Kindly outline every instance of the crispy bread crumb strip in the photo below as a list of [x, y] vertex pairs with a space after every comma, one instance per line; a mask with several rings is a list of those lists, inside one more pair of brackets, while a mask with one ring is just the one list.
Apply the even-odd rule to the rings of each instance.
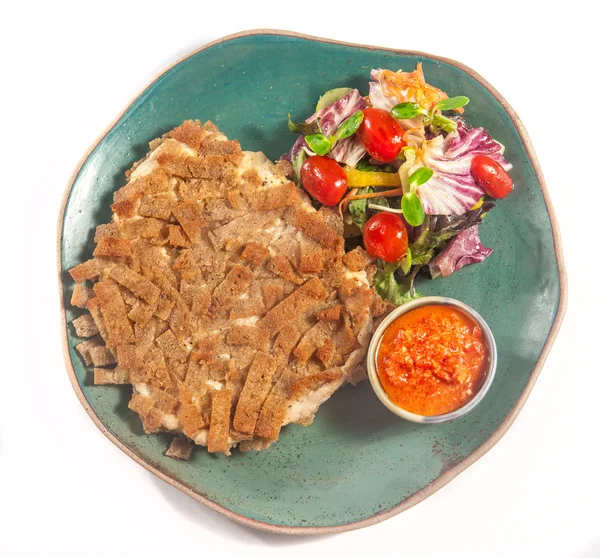
[[83, 360], [85, 365], [88, 366], [92, 364], [91, 356], [90, 351], [93, 347], [97, 347], [103, 343], [101, 336], [97, 336], [78, 344], [74, 347], [80, 355]]
[[351, 321], [349, 317], [346, 313], [342, 313], [342, 327], [333, 335], [333, 340], [339, 353], [344, 356], [358, 348], [359, 348], [360, 344], [352, 328]]
[[284, 363], [288, 361], [290, 355], [300, 339], [302, 335], [302, 330], [292, 325], [286, 325], [281, 329], [276, 338], [273, 347], [273, 353], [280, 361]]
[[123, 265], [117, 265], [110, 271], [110, 276], [119, 283], [131, 291], [136, 296], [150, 304], [154, 304], [160, 295], [160, 289], [147, 279], [135, 271]]
[[180, 345], [173, 331], [169, 329], [163, 334], [156, 338], [156, 343], [161, 349], [166, 358], [176, 359], [180, 362], [186, 362], [189, 353]]
[[152, 348], [145, 355], [142, 368], [136, 372], [140, 372], [147, 378], [146, 381], [150, 383], [154, 389], [158, 389], [167, 390], [175, 387], [176, 383], [173, 377], [169, 374], [163, 353], [159, 348]]
[[358, 335], [370, 317], [370, 309], [373, 301], [374, 293], [372, 289], [365, 285], [353, 287], [347, 295], [343, 287], [340, 293], [346, 309], [351, 319], [354, 332]]
[[314, 352], [326, 342], [331, 334], [331, 330], [324, 322], [320, 321], [315, 324], [302, 338], [293, 352], [293, 353], [301, 363], [307, 362]]
[[327, 292], [320, 278], [316, 277], [309, 280], [271, 310], [258, 322], [258, 326], [269, 331], [273, 335], [280, 331], [281, 329], [297, 316], [301, 315], [312, 305], [317, 301], [327, 298]]
[[147, 397], [138, 393], [134, 392], [134, 393], [130, 401], [129, 400], [128, 408], [132, 410], [138, 414], [143, 418], [148, 415], [150, 411], [154, 406], [154, 401], [149, 397]]
[[179, 256], [173, 265], [173, 269], [179, 272], [185, 281], [193, 281], [197, 277], [200, 272], [200, 270], [196, 261], [192, 249], [181, 251]]
[[103, 345], [90, 348], [90, 357], [94, 366], [99, 367], [108, 366], [116, 363], [117, 362], [114, 355], [110, 349]]
[[76, 284], [73, 291], [70, 303], [74, 306], [81, 308], [86, 308], [89, 300], [94, 297], [93, 289], [80, 284]]
[[343, 310], [343, 305], [339, 304], [332, 307], [317, 312], [317, 319], [325, 321], [337, 321], [340, 319], [342, 310]]
[[263, 287], [263, 298], [266, 309], [269, 310], [283, 299], [284, 295], [284, 289], [283, 285], [279, 282], [271, 284], [265, 284]]
[[177, 416], [184, 433], [186, 436], [193, 437], [199, 430], [205, 426], [205, 422], [199, 409], [193, 403], [184, 403], [178, 409]]
[[157, 310], [157, 303], [151, 305], [146, 303], [142, 301], [137, 301], [133, 306], [128, 314], [129, 319], [130, 319], [142, 328], [146, 326], [154, 314]]
[[343, 358], [339, 354], [331, 340], [327, 339], [321, 347], [317, 350], [315, 355], [318, 360], [320, 360], [325, 367], [328, 368], [336, 366], [340, 366], [343, 362]]
[[121, 223], [108, 223], [106, 224], [101, 224], [96, 227], [95, 232], [94, 239], [94, 243], [98, 243], [99, 239], [105, 236], [116, 237], [122, 237], [122, 227]]
[[191, 355], [192, 359], [199, 362], [209, 362], [217, 358], [217, 350], [220, 346], [220, 339], [213, 337], [205, 339], [201, 339], [197, 342], [195, 351]]
[[159, 237], [166, 236], [166, 223], [160, 219], [142, 217], [134, 220], [125, 221], [124, 228], [128, 237], [132, 239], [142, 238], [151, 239], [159, 239]]
[[242, 175], [242, 179], [247, 182], [252, 186], [251, 191], [254, 191], [262, 185], [263, 181], [258, 172], [254, 167], [245, 171]]
[[108, 339], [108, 335], [105, 324], [100, 307], [99, 300], [96, 296], [88, 301], [88, 309], [96, 325], [100, 335], [105, 343]]
[[194, 444], [189, 440], [180, 436], [175, 436], [172, 441], [170, 445], [165, 454], [166, 456], [183, 461], [188, 461], [192, 454], [194, 448]]
[[114, 202], [121, 202], [125, 200], [139, 198], [148, 195], [168, 191], [171, 189], [171, 179], [162, 169], [158, 169], [153, 172], [141, 178], [130, 182], [114, 193]]
[[334, 381], [339, 381], [342, 377], [342, 371], [338, 368], [335, 368], [315, 373], [301, 378], [294, 381], [290, 387], [290, 397], [293, 399], [299, 399], [304, 395], [313, 391], [324, 384]]
[[153, 344], [156, 334], [157, 325], [157, 321], [155, 320], [143, 327], [138, 324], [134, 324], [134, 332], [136, 344], [138, 345], [139, 349], [143, 349], [148, 348]]
[[292, 164], [288, 161], [283, 159], [277, 161], [274, 166], [274, 171], [275, 175], [281, 178], [289, 178], [293, 177], [294, 173], [294, 169]]
[[168, 220], [171, 214], [171, 210], [173, 205], [173, 200], [165, 197], [162, 198], [149, 196], [145, 196], [140, 203], [139, 214], [145, 217], [151, 217], [164, 220]]
[[169, 243], [171, 246], [182, 247], [189, 247], [191, 244], [189, 240], [185, 234], [182, 227], [178, 225], [169, 225]]
[[189, 238], [194, 241], [200, 236], [202, 229], [207, 225], [203, 215], [203, 210], [201, 205], [195, 202], [189, 201], [182, 201], [175, 204], [172, 209], [172, 213], [176, 218]]
[[209, 141], [204, 143], [202, 147], [202, 155], [231, 155], [238, 154], [241, 150], [240, 143], [236, 140], [219, 141]]
[[130, 379], [129, 372], [117, 366], [114, 370], [114, 384], [131, 384]]
[[289, 387], [296, 377], [294, 373], [288, 369], [285, 369], [277, 382], [273, 387], [267, 397], [262, 407], [256, 424], [255, 435], [271, 441], [277, 440], [285, 416], [286, 406], [289, 396]]
[[209, 376], [211, 380], [219, 382], [226, 381], [227, 375], [230, 371], [236, 367], [236, 364], [233, 359], [231, 359], [224, 362], [214, 361], [207, 365]]
[[162, 424], [164, 413], [156, 408], [152, 408], [148, 414], [142, 419], [142, 423], [144, 431], [148, 434], [153, 433], [159, 430]]
[[244, 249], [240, 256], [241, 259], [249, 263], [255, 267], [261, 266], [269, 254], [268, 249], [264, 246], [255, 242], [249, 242]]
[[207, 313], [212, 300], [210, 291], [207, 286], [196, 287], [191, 305], [191, 313], [197, 317], [205, 317]]
[[200, 362], [194, 359], [190, 359], [188, 362], [188, 367], [186, 376], [184, 382], [185, 389], [191, 391], [189, 392], [202, 393], [208, 389], [206, 383], [209, 377], [207, 368], [201, 365]]
[[118, 238], [107, 236], [103, 236], [99, 240], [93, 253], [94, 257], [105, 257], [109, 258], [114, 257], [128, 257], [132, 255], [130, 239], [122, 238]]
[[339, 236], [336, 232], [322, 221], [318, 212], [310, 213], [304, 209], [297, 206], [292, 206], [286, 213], [284, 217], [290, 223], [327, 248], [343, 251], [343, 238]]
[[119, 288], [115, 282], [109, 279], [105, 279], [100, 281], [94, 285], [94, 291], [98, 299], [108, 334], [107, 346], [116, 346], [125, 343], [133, 343], [135, 339], [134, 332], [128, 319], [125, 304]]
[[241, 153], [235, 153], [230, 155], [208, 155], [204, 157], [192, 158], [187, 159], [188, 168], [191, 174], [195, 178], [221, 180], [226, 181], [235, 169], [234, 165], [239, 163], [241, 159]]
[[92, 337], [99, 333], [98, 327], [96, 325], [93, 318], [90, 314], [85, 314], [73, 320], [73, 324], [77, 337], [83, 338], [87, 338]]
[[252, 298], [236, 301], [230, 312], [230, 320], [235, 320], [241, 318], [245, 318], [264, 315], [266, 309], [262, 297], [250, 297]]
[[228, 439], [229, 437], [229, 429], [232, 401], [232, 396], [231, 391], [227, 389], [217, 390], [212, 392], [212, 404], [208, 437], [208, 452], [213, 453], [221, 452], [222, 453], [228, 453], [229, 449]]
[[279, 254], [272, 257], [266, 266], [268, 270], [277, 275], [298, 285], [304, 284], [304, 279], [297, 274], [294, 269], [288, 256]]
[[199, 150], [203, 143], [211, 133], [201, 126], [201, 122], [197, 120], [187, 120], [167, 134], [168, 136], [181, 142], [186, 144], [194, 149]]
[[192, 320], [190, 312], [182, 299], [178, 299], [175, 304], [172, 311], [169, 316], [168, 321], [171, 329], [178, 340], [182, 343], [189, 337], [192, 335]]
[[357, 272], [364, 270], [367, 265], [371, 263], [372, 259], [366, 252], [365, 250], [360, 247], [358, 247], [346, 253], [342, 256], [342, 260], [344, 264], [350, 271]]
[[240, 295], [245, 292], [251, 283], [254, 277], [253, 272], [247, 267], [242, 265], [236, 264], [227, 274], [222, 282], [214, 290], [212, 296], [212, 303], [210, 309], [210, 313], [214, 315], [218, 315], [231, 308]]
[[95, 259], [91, 259], [76, 266], [69, 270], [69, 273], [73, 279], [77, 283], [83, 283], [84, 281], [94, 279], [98, 277], [100, 272], [100, 267], [99, 262]]
[[266, 351], [269, 347], [269, 342], [270, 336], [269, 332], [258, 327], [242, 325], [237, 326], [233, 326], [228, 332], [226, 336], [226, 342], [235, 346], [246, 346], [254, 349]]
[[119, 345], [116, 350], [116, 355], [119, 366], [123, 369], [134, 373], [142, 366], [143, 360], [142, 361], [143, 354], [141, 353], [139, 348], [134, 345]]
[[137, 202], [134, 200], [126, 200], [114, 203], [110, 206], [112, 211], [122, 219], [128, 219], [134, 217], [137, 213]]
[[250, 199], [251, 207], [259, 211], [266, 211], [290, 206], [296, 203], [298, 195], [297, 194], [298, 189], [292, 181], [269, 188], [259, 188], [253, 192]]
[[298, 268], [300, 272], [304, 274], [313, 273], [318, 273], [322, 271], [324, 265], [323, 263], [322, 250], [318, 245], [314, 246], [309, 242], [303, 242], [300, 246], [300, 260]]
[[273, 357], [260, 351], [258, 351], [250, 368], [236, 408], [233, 422], [233, 426], [235, 430], [245, 434], [253, 434], [259, 414], [263, 404], [271, 388], [272, 379], [277, 367], [278, 361]]
[[388, 301], [383, 299], [376, 293], [373, 298], [373, 302], [371, 306], [371, 311], [374, 318], [380, 317], [394, 309], [395, 307], [392, 303]]
[[117, 368], [116, 369], [100, 368], [94, 368], [94, 376], [93, 380], [95, 385], [108, 385], [112, 384], [117, 385], [129, 383], [129, 377], [126, 372]]

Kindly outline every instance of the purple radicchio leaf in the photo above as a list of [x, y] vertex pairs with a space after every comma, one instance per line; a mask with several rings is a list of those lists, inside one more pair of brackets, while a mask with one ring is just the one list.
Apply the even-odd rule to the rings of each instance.
[[372, 107], [383, 109], [389, 111], [400, 102], [395, 96], [386, 96], [379, 82], [379, 76], [382, 70], [381, 67], [377, 69], [372, 69], [370, 73], [371, 81], [369, 84], [369, 99]]
[[487, 155], [508, 171], [512, 166], [503, 156], [504, 147], [490, 136], [484, 128], [471, 128], [460, 118], [456, 118], [457, 130], [444, 137], [440, 135], [429, 141], [424, 151], [422, 161], [409, 171], [410, 175], [420, 166], [427, 166], [435, 172], [428, 182], [420, 186], [417, 191], [425, 213], [433, 215], [460, 215], [469, 210], [485, 193], [476, 183], [470, 171], [472, 159], [477, 155]]
[[429, 263], [429, 269], [433, 278], [439, 276], [446, 277], [459, 270], [466, 265], [480, 262], [486, 259], [493, 251], [483, 245], [479, 236], [478, 224], [462, 231], [449, 241], [448, 245]]
[[[306, 122], [310, 123], [319, 118], [323, 134], [329, 137], [335, 133], [341, 123], [357, 111], [368, 107], [357, 88], [331, 105], [312, 115]], [[354, 135], [336, 143], [329, 155], [339, 162], [353, 167], [365, 155], [366, 151], [356, 136]], [[303, 149], [309, 155], [314, 155], [302, 135], [296, 141], [289, 153], [283, 155], [282, 159], [293, 161]]]

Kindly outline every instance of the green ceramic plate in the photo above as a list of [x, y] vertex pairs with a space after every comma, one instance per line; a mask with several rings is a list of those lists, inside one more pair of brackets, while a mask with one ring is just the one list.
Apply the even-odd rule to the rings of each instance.
[[[146, 468], [198, 500], [236, 520], [258, 528], [289, 533], [338, 532], [371, 524], [396, 514], [433, 493], [486, 452], [510, 426], [533, 385], [560, 324], [566, 304], [566, 284], [557, 225], [539, 166], [521, 122], [501, 96], [475, 72], [453, 61], [419, 53], [345, 44], [284, 32], [267, 30], [241, 33], [207, 45], [166, 70], [133, 101], [92, 148], [68, 186], [59, 229], [59, 262], [66, 363], [77, 395], [97, 426], [117, 445]], [[481, 313], [494, 331], [500, 358], [495, 382], [483, 402], [466, 417], [447, 424], [424, 426], [403, 421], [379, 403], [368, 382], [340, 390], [320, 409], [312, 427], [285, 427], [279, 441], [266, 452], [214, 457], [199, 449], [188, 463], [165, 458], [168, 436], [143, 434], [138, 417], [127, 409], [130, 387], [92, 387], [89, 375], [73, 349], [76, 340], [68, 323], [76, 316], [68, 304], [73, 286], [65, 270], [91, 256], [94, 226], [109, 220], [112, 192], [124, 184], [124, 171], [146, 153], [148, 142], [187, 119], [211, 120], [231, 138], [237, 138], [246, 150], [261, 150], [274, 160], [290, 147], [294, 139], [286, 127], [288, 110], [298, 120], [310, 115], [321, 92], [346, 85], [366, 92], [370, 68], [412, 69], [421, 60], [427, 80], [452, 95], [467, 95], [471, 100], [467, 112], [468, 122], [485, 127], [506, 146], [506, 158], [512, 162], [516, 191], [489, 214], [481, 228], [482, 240], [495, 251], [484, 263], [468, 267], [449, 278], [422, 282], [418, 289], [428, 295], [443, 295], [460, 299]]]

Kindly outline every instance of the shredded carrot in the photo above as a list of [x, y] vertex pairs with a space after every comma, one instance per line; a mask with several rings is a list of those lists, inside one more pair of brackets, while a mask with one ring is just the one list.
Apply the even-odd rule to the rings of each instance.
[[340, 216], [342, 216], [348, 204], [352, 201], [363, 199], [373, 198], [380, 197], [393, 197], [398, 196], [403, 194], [403, 188], [396, 188], [384, 192], [380, 192], [361, 194], [353, 194], [352, 190], [339, 204], [339, 210]]
[[[395, 97], [401, 102], [415, 102], [422, 106], [428, 110], [432, 110], [438, 101], [449, 98], [447, 94], [439, 89], [427, 83], [426, 83], [421, 63], [419, 62], [413, 72], [393, 72], [389, 70], [382, 70], [379, 77], [379, 82], [385, 95]], [[464, 108], [459, 108], [455, 111], [459, 113], [464, 112]]]
[[358, 190], [358, 189], [355, 188], [350, 190], [346, 197], [342, 199], [339, 203], [338, 208], [340, 216], [341, 217], [343, 218], [343, 212], [345, 209], [345, 200], [350, 197], [354, 196]]

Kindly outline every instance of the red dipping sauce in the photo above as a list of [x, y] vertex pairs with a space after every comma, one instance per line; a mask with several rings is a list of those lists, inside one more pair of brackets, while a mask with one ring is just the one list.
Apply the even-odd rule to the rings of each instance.
[[392, 402], [409, 412], [425, 416], [434, 416], [451, 412], [465, 405], [478, 391], [485, 377], [489, 362], [489, 349], [483, 332], [475, 320], [457, 307], [443, 305], [430, 305], [417, 308], [402, 315], [389, 325], [382, 336], [377, 351], [376, 361], [378, 377], [383, 388]]

